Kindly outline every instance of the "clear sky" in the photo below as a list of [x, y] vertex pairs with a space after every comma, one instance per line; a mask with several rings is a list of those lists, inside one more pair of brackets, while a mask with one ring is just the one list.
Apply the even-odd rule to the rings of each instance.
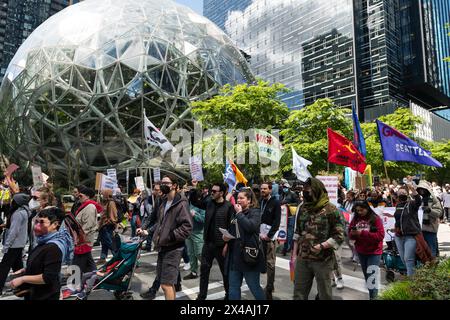
[[190, 7], [194, 10], [201, 14], [203, 14], [203, 0], [174, 0], [177, 2], [181, 4], [186, 5]]

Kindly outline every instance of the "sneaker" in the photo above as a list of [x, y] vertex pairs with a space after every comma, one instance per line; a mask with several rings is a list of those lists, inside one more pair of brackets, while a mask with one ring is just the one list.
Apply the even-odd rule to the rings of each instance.
[[197, 296], [196, 300], [202, 301], [207, 299], [204, 297]]
[[335, 279], [331, 279], [332, 283], [333, 284], [330, 286], [335, 287], [337, 286]]
[[183, 268], [184, 272], [185, 271], [191, 270], [189, 269], [191, 268], [190, 263], [186, 263]]
[[339, 291], [340, 290], [344, 288], [344, 283], [342, 278], [338, 278], [336, 282], [336, 287]]
[[183, 280], [187, 280], [196, 279], [198, 278], [198, 275], [195, 273], [191, 272], [190, 274], [184, 277], [183, 276]]
[[150, 300], [151, 300], [155, 299], [156, 295], [156, 294], [153, 290], [149, 290], [149, 291], [142, 293], [140, 295], [143, 299]]

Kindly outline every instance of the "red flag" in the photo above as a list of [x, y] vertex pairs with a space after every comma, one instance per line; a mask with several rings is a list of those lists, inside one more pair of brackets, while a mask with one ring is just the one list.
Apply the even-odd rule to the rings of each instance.
[[351, 141], [350, 141], [343, 136], [335, 132], [328, 128], [328, 162], [336, 164], [346, 166], [363, 174], [367, 166], [365, 162], [366, 162], [365, 158], [358, 150]]

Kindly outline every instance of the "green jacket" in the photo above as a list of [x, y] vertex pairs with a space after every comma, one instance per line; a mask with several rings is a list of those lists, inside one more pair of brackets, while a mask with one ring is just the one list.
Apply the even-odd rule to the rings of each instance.
[[190, 204], [190, 212], [195, 211], [195, 215], [193, 218], [193, 233], [199, 234], [203, 232], [205, 220], [205, 210], [199, 208]]
[[[339, 210], [333, 205], [329, 203], [318, 212], [314, 212], [305, 208], [301, 208], [298, 216], [297, 217], [297, 225], [293, 240], [298, 241], [299, 249], [299, 255], [302, 259], [320, 261], [325, 261], [332, 258], [334, 249], [343, 243], [344, 239], [344, 225]], [[327, 241], [332, 247], [328, 249], [323, 250], [318, 253], [314, 253], [310, 250], [313, 246]]]

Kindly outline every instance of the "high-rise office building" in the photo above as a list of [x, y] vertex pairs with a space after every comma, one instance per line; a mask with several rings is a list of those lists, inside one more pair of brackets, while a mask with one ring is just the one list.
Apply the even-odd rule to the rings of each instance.
[[37, 27], [51, 16], [63, 9], [69, 5], [79, 2], [79, 0], [0, 0], [0, 81], [2, 80], [5, 72], [11, 60], [20, 46]]
[[[444, 23], [450, 21], [450, 0], [254, 0], [243, 9], [229, 12], [223, 28], [239, 47], [251, 56], [251, 65], [256, 75], [273, 82], [282, 82], [294, 90], [287, 100], [289, 106], [311, 104], [316, 98], [331, 97], [340, 106], [350, 106], [352, 99], [357, 102], [361, 119], [372, 120], [381, 115], [390, 113], [400, 106], [408, 107], [411, 100], [429, 109], [441, 106], [450, 106], [450, 66], [442, 59], [450, 54], [450, 40]], [[221, 27], [224, 11], [219, 6], [222, 1], [209, 0], [204, 2], [204, 15]], [[241, 1], [226, 1], [228, 8], [238, 5]]]
[[229, 14], [233, 11], [241, 10], [245, 10], [252, 2], [252, 0], [204, 0], [203, 5], [204, 8], [203, 11], [204, 16], [209, 18], [213, 22], [222, 29], [225, 30], [225, 23]]

